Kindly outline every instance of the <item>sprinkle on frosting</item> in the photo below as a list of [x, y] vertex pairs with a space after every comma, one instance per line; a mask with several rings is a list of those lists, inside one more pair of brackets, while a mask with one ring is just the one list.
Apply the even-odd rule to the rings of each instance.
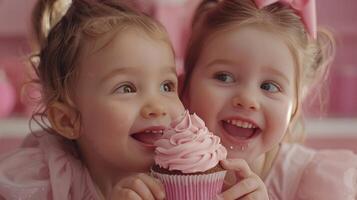
[[165, 130], [163, 136], [155, 142], [156, 148], [155, 152], [156, 152], [155, 160], [156, 164], [163, 168], [171, 170], [179, 170], [185, 173], [203, 172], [216, 166], [219, 162], [221, 160], [225, 159], [227, 155], [227, 151], [220, 143], [220, 138], [209, 131], [202, 120], [196, 114], [190, 115], [188, 110], [186, 110], [183, 117], [182, 116], [178, 119], [172, 122], [169, 129]]

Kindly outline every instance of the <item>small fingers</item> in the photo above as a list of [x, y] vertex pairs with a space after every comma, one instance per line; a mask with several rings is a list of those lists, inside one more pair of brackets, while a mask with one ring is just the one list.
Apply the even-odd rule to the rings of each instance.
[[130, 200], [142, 200], [142, 198], [134, 191], [130, 189], [124, 188], [120, 188], [118, 187], [114, 189], [111, 195], [111, 200], [123, 200], [121, 199]]
[[253, 193], [248, 194], [245, 196], [239, 199], [242, 200], [267, 200], [269, 199], [265, 198], [262, 192], [257, 191], [255, 192], [251, 192]]
[[243, 197], [244, 196], [258, 189], [260, 184], [259, 183], [256, 179], [255, 177], [251, 177], [244, 179], [233, 186], [219, 195], [225, 200], [232, 200]]
[[142, 199], [147, 200], [154, 200], [154, 197], [147, 185], [143, 182], [143, 180], [137, 177], [129, 184], [131, 185], [123, 185], [123, 188], [133, 189]]
[[234, 170], [238, 176], [242, 178], [246, 178], [250, 176], [252, 173], [252, 172], [249, 166], [245, 160], [241, 159], [229, 159], [221, 161], [222, 167], [228, 170]]
[[258, 189], [253, 192], [248, 194], [241, 198], [241, 200], [269, 200], [269, 197], [265, 186], [263, 182], [261, 180], [262, 184], [258, 182], [259, 186], [258, 184]]
[[116, 186], [114, 189], [113, 195], [111, 195], [116, 197], [116, 196], [120, 197], [119, 199], [125, 198], [132, 200], [136, 199], [145, 200], [154, 200], [154, 198], [150, 191], [145, 185], [143, 181], [136, 177], [132, 177], [128, 179], [127, 179], [120, 184], [120, 186]]
[[165, 198], [165, 195], [163, 187], [160, 181], [156, 180], [156, 179], [145, 174], [141, 173], [131, 177], [128, 177], [122, 180], [119, 184], [115, 186], [113, 194], [115, 195], [113, 196], [118, 196], [122, 197], [118, 199], [124, 198], [123, 195], [126, 196], [130, 195], [130, 198], [136, 199], [134, 194], [131, 193], [135, 193], [139, 198], [139, 199], [146, 200], [153, 200], [158, 199], [160, 200]]
[[159, 180], [148, 175], [143, 173], [140, 173], [138, 176], [145, 184], [153, 195], [155, 196], [155, 199], [165, 199], [165, 192], [163, 184]]

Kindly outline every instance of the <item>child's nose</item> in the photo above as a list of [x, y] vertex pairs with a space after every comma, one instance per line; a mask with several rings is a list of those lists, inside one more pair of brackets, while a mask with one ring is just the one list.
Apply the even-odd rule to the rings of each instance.
[[144, 106], [142, 107], [141, 111], [141, 115], [145, 118], [149, 119], [152, 118], [156, 118], [164, 116], [168, 115], [167, 114], [167, 112], [165, 108], [160, 102], [156, 101], [157, 102], [152, 102], [148, 103]]
[[236, 95], [232, 98], [232, 103], [233, 107], [238, 107], [243, 108], [249, 110], [258, 110], [259, 108], [260, 107], [255, 95], [254, 94], [241, 92], [240, 94]]

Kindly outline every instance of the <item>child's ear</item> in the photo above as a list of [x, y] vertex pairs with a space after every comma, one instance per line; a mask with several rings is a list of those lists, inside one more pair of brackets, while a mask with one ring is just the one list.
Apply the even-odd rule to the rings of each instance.
[[80, 123], [78, 113], [75, 109], [66, 104], [58, 102], [56, 102], [49, 106], [48, 110], [47, 112], [49, 121], [52, 127], [56, 132], [64, 137], [72, 140], [77, 139], [79, 138], [80, 134]]

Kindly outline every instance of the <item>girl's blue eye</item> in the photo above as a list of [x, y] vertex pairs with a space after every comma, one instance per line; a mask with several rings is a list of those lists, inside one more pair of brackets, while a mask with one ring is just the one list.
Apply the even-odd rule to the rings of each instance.
[[214, 75], [214, 79], [218, 80], [219, 81], [227, 83], [231, 83], [235, 81], [235, 80], [232, 74], [231, 74], [227, 72], [219, 72], [215, 74]]
[[280, 92], [280, 89], [278, 85], [274, 83], [270, 82], [266, 82], [262, 84], [261, 84], [260, 88], [269, 92], [273, 93]]
[[175, 89], [175, 84], [171, 81], [166, 81], [162, 83], [160, 87], [160, 91], [163, 92], [173, 92], [177, 91]]
[[127, 83], [126, 83], [122, 85], [116, 89], [116, 92], [119, 93], [135, 93], [136, 91], [136, 89], [134, 85]]

